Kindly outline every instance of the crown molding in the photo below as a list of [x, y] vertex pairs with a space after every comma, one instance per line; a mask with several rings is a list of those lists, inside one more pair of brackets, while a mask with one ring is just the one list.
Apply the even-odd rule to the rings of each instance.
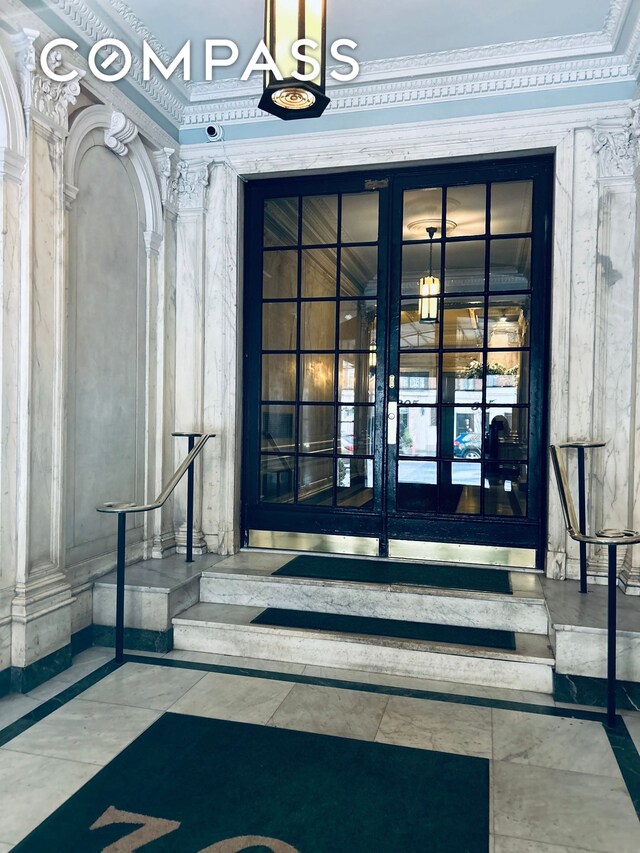
[[[509, 68], [491, 69], [462, 74], [452, 74], [412, 80], [390, 80], [382, 83], [354, 86], [328, 87], [331, 103], [327, 112], [337, 111], [350, 112], [446, 101], [546, 90], [550, 88], [563, 88], [619, 81], [634, 82], [635, 78], [626, 62], [618, 57], [595, 57], [595, 58]], [[255, 85], [241, 96], [211, 104], [190, 105], [184, 111], [183, 130], [211, 122], [222, 123], [272, 121], [257, 106], [256, 94], [260, 91]]]

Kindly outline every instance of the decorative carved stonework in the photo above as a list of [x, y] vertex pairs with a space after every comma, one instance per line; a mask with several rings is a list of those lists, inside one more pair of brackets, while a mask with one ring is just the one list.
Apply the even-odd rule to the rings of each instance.
[[111, 119], [110, 127], [106, 129], [104, 133], [105, 145], [117, 155], [123, 157], [128, 154], [128, 145], [138, 136], [138, 129], [136, 125], [121, 112], [114, 112]]
[[[30, 29], [26, 29], [12, 38], [15, 50], [20, 92], [27, 121], [35, 113], [46, 123], [66, 132], [68, 128], [68, 107], [75, 103], [80, 92], [79, 78], [69, 82], [57, 82], [50, 79], [38, 70], [38, 63], [35, 44], [40, 32]], [[62, 68], [62, 55], [58, 50], [50, 53], [49, 66], [53, 70]], [[80, 78], [84, 72], [78, 71]]]
[[594, 127], [594, 149], [599, 157], [599, 173], [601, 178], [628, 177], [633, 177], [640, 160], [640, 117], [639, 104], [635, 103], [631, 105], [629, 118], [621, 124], [601, 124]]
[[206, 199], [209, 182], [209, 161], [204, 159], [193, 161], [179, 161], [177, 168], [177, 174], [174, 187], [178, 202], [179, 208], [197, 210], [206, 208]]
[[161, 198], [163, 205], [173, 208], [177, 207], [178, 200], [177, 187], [177, 175], [172, 158], [175, 153], [175, 149], [166, 147], [158, 151], [152, 153], [152, 157], [155, 169], [160, 185]]

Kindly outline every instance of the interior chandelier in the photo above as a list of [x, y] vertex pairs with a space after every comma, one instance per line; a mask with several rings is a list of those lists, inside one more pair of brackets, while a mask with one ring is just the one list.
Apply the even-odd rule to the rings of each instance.
[[266, 0], [265, 19], [265, 43], [280, 73], [276, 75], [273, 70], [265, 71], [264, 90], [259, 106], [262, 110], [285, 120], [320, 117], [331, 101], [325, 94], [326, 64], [326, 0]]
[[435, 234], [438, 229], [434, 227], [430, 227], [426, 229], [430, 239], [429, 275], [421, 278], [419, 284], [419, 292], [420, 296], [419, 303], [420, 323], [437, 322], [438, 318], [438, 309], [439, 297], [441, 289], [441, 283], [439, 278], [433, 275], [433, 241]]

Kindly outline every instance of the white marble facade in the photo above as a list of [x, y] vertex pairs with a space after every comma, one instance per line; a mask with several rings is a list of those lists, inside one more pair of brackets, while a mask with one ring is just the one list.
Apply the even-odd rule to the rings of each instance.
[[[115, 521], [93, 512], [105, 500], [154, 498], [185, 449], [170, 432], [203, 428], [218, 434], [200, 461], [195, 548], [229, 554], [238, 550], [242, 403], [242, 180], [266, 175], [367, 166], [423, 164], [447, 158], [554, 150], [556, 158], [550, 413], [552, 441], [595, 435], [609, 444], [591, 473], [604, 497], [591, 508], [593, 526], [640, 527], [640, 405], [637, 400], [640, 312], [636, 250], [640, 128], [636, 103], [549, 109], [434, 122], [404, 126], [265, 138], [255, 141], [180, 146], [120, 93], [108, 104], [103, 89], [73, 83], [44, 87], [35, 59], [43, 40], [31, 29], [9, 39], [0, 29], [0, 281], [3, 311], [0, 332], [2, 386], [0, 468], [0, 669], [24, 667], [68, 645], [70, 635], [91, 624], [91, 584], [114, 566]], [[182, 493], [159, 514], [132, 522], [129, 559], [166, 556], [185, 545]], [[558, 579], [577, 575], [577, 548], [565, 536], [554, 486], [550, 484], [547, 574]], [[621, 557], [620, 577], [629, 594], [640, 595], [640, 548]], [[595, 577], [602, 571], [600, 554], [593, 553], [590, 570]]]

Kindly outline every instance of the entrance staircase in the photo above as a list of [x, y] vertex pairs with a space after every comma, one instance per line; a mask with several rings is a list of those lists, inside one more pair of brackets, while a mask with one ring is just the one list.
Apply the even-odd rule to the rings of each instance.
[[[266, 552], [245, 552], [221, 561], [201, 575], [199, 602], [173, 618], [173, 637], [175, 649], [369, 672], [552, 694], [554, 658], [549, 641], [549, 617], [538, 573], [509, 571], [511, 594], [400, 583], [394, 584], [368, 583], [275, 575], [275, 571], [295, 555]], [[353, 617], [345, 631], [254, 623], [267, 608], [306, 613], [324, 613], [366, 618], [369, 626], [380, 619], [381, 633], [358, 633], [358, 620]], [[449, 626], [446, 640], [395, 637], [384, 619], [406, 622], [420, 634], [423, 626]], [[491, 632], [511, 632], [511, 647], [467, 641], [472, 631], [459, 631], [461, 640], [457, 642], [455, 629], [485, 629], [476, 636], [491, 636]]]

